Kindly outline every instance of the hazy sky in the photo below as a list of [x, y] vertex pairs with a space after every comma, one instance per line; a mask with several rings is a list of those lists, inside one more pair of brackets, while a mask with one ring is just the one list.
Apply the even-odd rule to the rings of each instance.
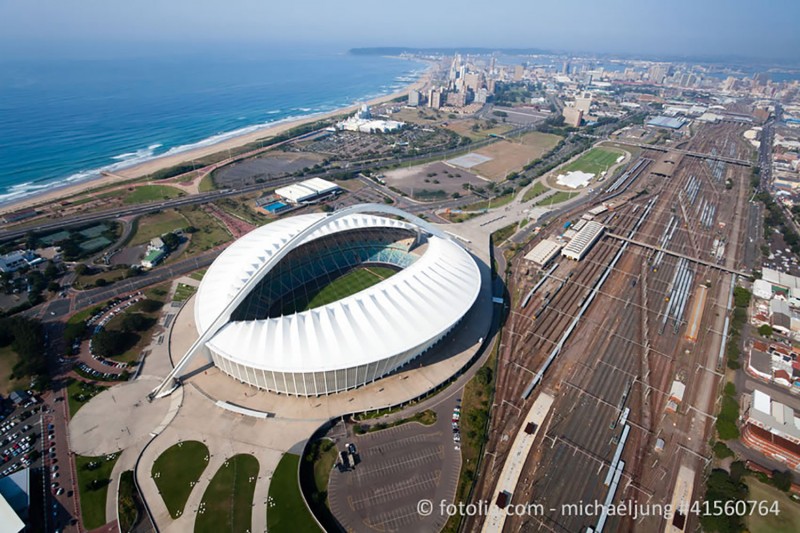
[[326, 44], [344, 49], [355, 46], [440, 46], [533, 47], [559, 50], [643, 54], [737, 55], [800, 59], [800, 0], [556, 0], [545, 2], [538, 0], [394, 0], [288, 0], [0, 0], [0, 53], [5, 58], [33, 54], [61, 54], [76, 50], [89, 54], [111, 54], [125, 50], [174, 50], [221, 43], [261, 45]]

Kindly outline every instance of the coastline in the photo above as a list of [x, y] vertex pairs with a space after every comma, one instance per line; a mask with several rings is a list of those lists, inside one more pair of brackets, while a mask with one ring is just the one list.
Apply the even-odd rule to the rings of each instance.
[[236, 148], [261, 139], [275, 136], [298, 126], [339, 115], [353, 113], [363, 104], [376, 105], [407, 95], [411, 90], [419, 90], [429, 82], [433, 66], [431, 63], [416, 81], [393, 93], [372, 98], [364, 102], [355, 103], [327, 112], [310, 114], [294, 119], [268, 124], [255, 130], [222, 140], [220, 142], [169, 155], [163, 155], [141, 163], [116, 171], [111, 175], [101, 175], [78, 183], [62, 185], [0, 204], [0, 214], [8, 213], [37, 207], [43, 204], [51, 203], [63, 198], [91, 191], [93, 189], [111, 184], [123, 184], [130, 180], [138, 179], [165, 168], [227, 150]]

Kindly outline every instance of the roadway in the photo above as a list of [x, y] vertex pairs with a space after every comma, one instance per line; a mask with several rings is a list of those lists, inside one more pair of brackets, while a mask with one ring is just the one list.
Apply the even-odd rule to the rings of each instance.
[[[51, 230], [77, 226], [99, 221], [127, 216], [137, 216], [160, 210], [202, 204], [225, 198], [278, 187], [302, 181], [314, 177], [334, 177], [344, 172], [353, 174], [391, 166], [395, 164], [406, 164], [440, 158], [444, 158], [457, 154], [474, 150], [497, 141], [497, 138], [487, 138], [470, 144], [412, 157], [387, 160], [366, 164], [334, 168], [318, 174], [303, 176], [289, 176], [278, 178], [262, 183], [258, 183], [188, 196], [165, 201], [111, 209], [58, 219], [51, 222], [39, 224], [34, 228], [30, 227], [0, 230], [0, 242], [16, 239], [25, 235], [34, 229], [39, 233]], [[529, 126], [522, 126], [508, 132], [506, 136], [516, 136], [533, 129]]]

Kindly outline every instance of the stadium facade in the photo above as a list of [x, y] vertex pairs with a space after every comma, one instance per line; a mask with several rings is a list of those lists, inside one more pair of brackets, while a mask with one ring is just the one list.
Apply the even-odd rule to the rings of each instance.
[[289, 217], [258, 228], [229, 246], [208, 269], [195, 296], [195, 321], [200, 337], [155, 393], [161, 396], [192, 358], [201, 353], [219, 369], [239, 381], [261, 389], [298, 396], [318, 396], [344, 391], [368, 384], [399, 369], [435, 346], [458, 324], [477, 299], [481, 282], [480, 270], [471, 255], [449, 236], [418, 218], [388, 206], [369, 204], [350, 207], [330, 214], [316, 213]]

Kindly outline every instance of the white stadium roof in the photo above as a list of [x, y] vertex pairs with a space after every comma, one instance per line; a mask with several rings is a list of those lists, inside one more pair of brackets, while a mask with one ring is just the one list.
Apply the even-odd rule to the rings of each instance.
[[[480, 272], [474, 260], [460, 245], [450, 239], [431, 235], [422, 256], [405, 269], [376, 285], [331, 304], [283, 317], [227, 323], [207, 344], [210, 349], [235, 362], [251, 367], [284, 372], [313, 372], [355, 367], [411, 350], [448, 330], [459, 321], [476, 300], [481, 284]], [[199, 331], [204, 331], [239, 293], [260, 267], [284, 248], [292, 237], [327, 216], [323, 214], [308, 214], [279, 220], [256, 229], [235, 242], [218, 257], [204, 276], [196, 297], [195, 320]], [[416, 229], [414, 225], [394, 219], [368, 214], [349, 214], [321, 227], [302, 242], [306, 243], [329, 234], [353, 229], [378, 227]]]

